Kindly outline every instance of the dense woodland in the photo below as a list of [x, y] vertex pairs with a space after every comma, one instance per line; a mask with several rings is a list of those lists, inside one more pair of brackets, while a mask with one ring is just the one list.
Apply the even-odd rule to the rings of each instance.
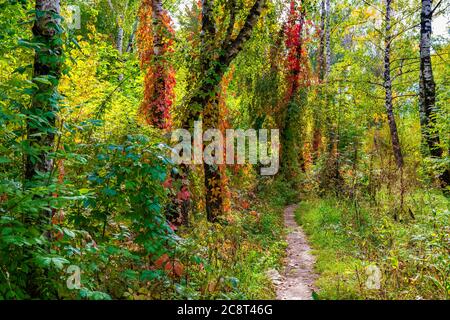
[[[450, 84], [450, 36], [433, 34], [436, 18], [449, 16], [449, 0], [85, 0], [0, 0], [0, 299], [275, 299], [276, 288], [267, 271], [283, 269], [286, 246], [283, 210], [289, 204], [297, 204], [296, 221], [306, 231], [316, 259], [314, 299], [450, 299]], [[260, 176], [260, 166], [247, 163], [231, 165], [176, 165], [171, 158], [171, 130], [181, 128], [191, 131], [199, 119], [205, 128], [280, 129], [280, 169], [275, 176]], [[376, 289], [366, 287], [367, 266], [376, 266], [381, 272], [381, 286]]]

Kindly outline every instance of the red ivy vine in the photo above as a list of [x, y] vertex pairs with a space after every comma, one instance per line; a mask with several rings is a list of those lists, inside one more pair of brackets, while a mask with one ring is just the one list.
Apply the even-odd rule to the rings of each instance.
[[173, 51], [173, 38], [174, 32], [170, 18], [167, 12], [161, 8], [161, 2], [157, 0], [142, 0], [139, 12], [139, 27], [137, 32], [138, 46], [140, 56], [141, 68], [145, 71], [144, 86], [144, 97], [141, 106], [141, 110], [146, 119], [147, 123], [161, 129], [168, 129], [171, 125], [171, 120], [170, 111], [174, 98], [175, 72], [169, 60], [170, 55]]
[[288, 19], [285, 30], [285, 44], [288, 52], [286, 62], [288, 88], [286, 94], [286, 101], [290, 101], [295, 95], [298, 89], [301, 85], [305, 86], [309, 84], [308, 77], [306, 45], [306, 38], [303, 36], [305, 25], [310, 23], [310, 21], [305, 21], [305, 13], [301, 4], [297, 4], [297, 1], [293, 0], [290, 3], [290, 9]]

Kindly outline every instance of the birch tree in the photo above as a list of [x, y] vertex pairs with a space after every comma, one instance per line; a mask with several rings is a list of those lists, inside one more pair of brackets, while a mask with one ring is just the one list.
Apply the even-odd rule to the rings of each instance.
[[385, 106], [387, 114], [393, 151], [395, 159], [398, 169], [402, 169], [404, 163], [397, 127], [396, 121], [394, 116], [393, 107], [392, 82], [391, 75], [391, 47], [392, 43], [391, 24], [392, 0], [386, 0], [385, 15], [385, 35], [384, 62], [384, 78], [385, 100]]
[[58, 96], [57, 87], [61, 73], [62, 53], [62, 43], [61, 36], [62, 30], [60, 24], [60, 0], [36, 0], [35, 6], [36, 18], [32, 30], [34, 41], [43, 45], [36, 46], [33, 67], [33, 82], [35, 86], [27, 123], [27, 141], [29, 147], [33, 149], [33, 153], [27, 154], [25, 166], [25, 178], [28, 182], [36, 180], [41, 174], [48, 175], [51, 173], [53, 166], [53, 161], [50, 155], [54, 148], [56, 117], [58, 110]]
[[[423, 139], [428, 147], [431, 156], [438, 159], [442, 158], [444, 152], [440, 144], [440, 138], [436, 128], [436, 118], [437, 114], [436, 105], [436, 86], [433, 74], [431, 55], [432, 16], [440, 3], [433, 9], [432, 6], [432, 0], [422, 0], [420, 31], [420, 115]], [[450, 185], [450, 169], [446, 169], [444, 173], [440, 174], [439, 178], [443, 187]]]

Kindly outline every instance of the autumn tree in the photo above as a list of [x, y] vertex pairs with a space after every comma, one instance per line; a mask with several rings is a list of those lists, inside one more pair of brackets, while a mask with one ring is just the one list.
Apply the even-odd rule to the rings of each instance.
[[326, 0], [322, 0], [320, 3], [320, 18], [319, 31], [318, 29], [319, 35], [319, 44], [317, 56], [317, 63], [318, 75], [319, 81], [323, 81], [325, 77], [326, 67], [326, 53], [327, 43], [326, 45], [327, 35], [326, 29], [327, 13]]
[[[198, 81], [193, 90], [183, 99], [183, 103], [187, 109], [183, 116], [182, 127], [191, 131], [194, 122], [202, 117], [203, 121], [203, 127], [209, 129], [220, 129], [220, 120], [218, 102], [219, 91], [222, 78], [232, 62], [241, 51], [246, 43], [250, 38], [253, 30], [260, 17], [265, 4], [266, 0], [256, 0], [241, 23], [237, 23], [239, 11], [236, 1], [229, 2], [227, 6], [222, 7], [222, 17], [215, 14], [215, 4], [220, 5], [212, 0], [202, 0], [201, 5], [202, 10], [200, 35], [201, 41], [201, 54], [197, 59], [200, 67]], [[223, 210], [223, 197], [220, 184], [221, 174], [217, 165], [204, 163], [204, 181], [206, 193], [206, 208], [208, 220], [214, 222], [221, 214]], [[220, 25], [216, 24], [219, 20], [224, 22]]]
[[392, 90], [391, 67], [391, 55], [392, 37], [391, 24], [392, 4], [392, 0], [386, 0], [385, 13], [385, 38], [384, 45], [385, 43], [384, 56], [384, 77], [385, 99], [385, 106], [390, 130], [391, 140], [394, 155], [398, 169], [402, 169], [404, 162], [395, 118], [393, 108], [393, 95]]
[[173, 89], [175, 84], [174, 70], [170, 62], [169, 57], [172, 51], [173, 39], [173, 31], [170, 18], [167, 12], [163, 9], [161, 0], [142, 0], [139, 12], [139, 17], [140, 21], [138, 29], [138, 47], [141, 64], [141, 68], [145, 71], [144, 86], [144, 99], [141, 105], [141, 109], [147, 122], [161, 129], [168, 129], [171, 124], [170, 111], [174, 98], [174, 93]]
[[[26, 112], [26, 136], [24, 158], [25, 158], [24, 189], [31, 193], [37, 207], [31, 212], [24, 214], [23, 218], [27, 228], [38, 232], [48, 240], [52, 240], [51, 226], [53, 213], [51, 185], [56, 166], [55, 151], [56, 153], [57, 120], [59, 109], [60, 95], [57, 88], [60, 79], [63, 59], [62, 44], [62, 32], [59, 0], [35, 0], [35, 17], [32, 29], [33, 38], [31, 42], [35, 51], [34, 56], [32, 79], [33, 86], [31, 90], [31, 103]], [[38, 270], [30, 270], [27, 276], [27, 286], [32, 295], [38, 296], [43, 293], [38, 279], [45, 273]], [[44, 252], [49, 250], [49, 244], [44, 239], [40, 248], [33, 248], [34, 252]], [[32, 255], [32, 251], [26, 248], [25, 253]], [[39, 193], [33, 190], [41, 190]]]
[[62, 53], [62, 41], [61, 37], [62, 31], [60, 17], [60, 0], [37, 0], [35, 6], [35, 14], [36, 18], [32, 29], [33, 35], [33, 42], [41, 44], [35, 47], [35, 52], [33, 68], [33, 79], [34, 87], [32, 97], [31, 105], [28, 111], [27, 130], [27, 144], [34, 151], [27, 154], [25, 166], [25, 178], [27, 182], [32, 182], [43, 178], [47, 179], [54, 167], [54, 162], [51, 154], [54, 148], [56, 129], [55, 129], [57, 117], [59, 96], [57, 88], [61, 73], [61, 65], [63, 60]]
[[[317, 24], [319, 41], [317, 50], [316, 55], [316, 59], [317, 63], [316, 68], [317, 79], [318, 79], [319, 90], [318, 94], [321, 95], [323, 90], [320, 90], [320, 86], [323, 82], [325, 78], [328, 67], [327, 56], [329, 45], [327, 42], [330, 38], [328, 29], [327, 6], [330, 3], [325, 0], [321, 0], [320, 3], [320, 21], [318, 25]], [[322, 138], [321, 121], [320, 116], [322, 111], [316, 108], [313, 114], [314, 114], [312, 150], [314, 160], [317, 160], [321, 143]]]
[[293, 174], [296, 168], [300, 168], [299, 157], [302, 153], [299, 147], [301, 144], [301, 135], [302, 131], [298, 128], [300, 120], [302, 102], [306, 101], [306, 92], [301, 90], [306, 88], [309, 84], [308, 66], [305, 36], [306, 12], [304, 2], [291, 1], [286, 26], [284, 31], [285, 45], [287, 51], [286, 62], [286, 84], [287, 86], [283, 101], [281, 101], [281, 112], [277, 117], [282, 119], [279, 125], [281, 136], [281, 148], [282, 166], [289, 174]]
[[[436, 86], [434, 78], [431, 57], [431, 48], [432, 20], [433, 14], [441, 2], [440, 1], [433, 10], [432, 5], [432, 0], [422, 0], [420, 31], [420, 100], [420, 115], [423, 139], [428, 147], [431, 156], [438, 159], [442, 158], [444, 153], [440, 143], [440, 139], [436, 123], [437, 112], [436, 107]], [[440, 176], [441, 183], [443, 187], [450, 185], [450, 169], [447, 168]]]

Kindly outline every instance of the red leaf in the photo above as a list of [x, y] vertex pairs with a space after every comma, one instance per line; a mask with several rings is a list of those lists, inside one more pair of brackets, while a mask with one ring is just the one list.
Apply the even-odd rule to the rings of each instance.
[[159, 269], [163, 266], [163, 264], [167, 262], [169, 260], [169, 256], [166, 254], [163, 255], [155, 261], [155, 264], [154, 262], [156, 268]]

